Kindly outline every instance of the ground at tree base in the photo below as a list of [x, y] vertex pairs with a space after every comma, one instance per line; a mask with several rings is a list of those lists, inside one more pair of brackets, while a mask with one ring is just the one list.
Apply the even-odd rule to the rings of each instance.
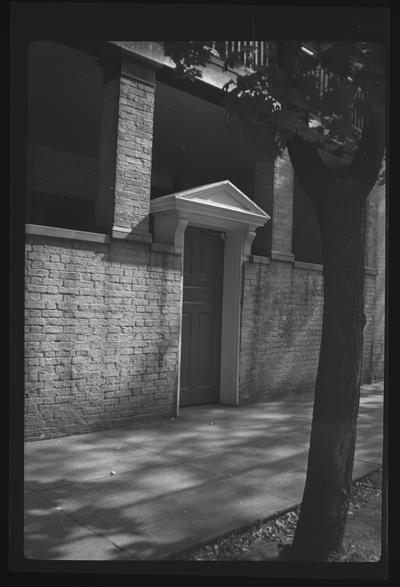
[[[197, 549], [183, 554], [180, 559], [194, 561], [228, 561], [239, 560], [244, 561], [267, 560], [272, 561], [282, 557], [284, 549], [290, 545], [293, 539], [299, 511], [298, 507], [292, 510], [265, 522], [256, 524], [246, 530], [234, 532], [224, 537], [208, 543]], [[356, 481], [353, 485], [344, 541], [344, 552], [331, 557], [332, 562], [378, 562], [381, 557], [381, 543], [382, 533], [381, 529], [382, 507], [382, 469], [375, 472]]]

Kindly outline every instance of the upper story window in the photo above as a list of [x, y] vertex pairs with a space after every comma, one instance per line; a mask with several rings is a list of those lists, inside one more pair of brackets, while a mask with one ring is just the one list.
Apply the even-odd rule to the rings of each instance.
[[94, 220], [94, 209], [97, 187], [98, 150], [102, 101], [102, 71], [94, 56], [54, 42], [38, 41], [30, 43], [28, 51], [28, 109], [26, 221], [32, 223], [84, 230], [93, 230]]

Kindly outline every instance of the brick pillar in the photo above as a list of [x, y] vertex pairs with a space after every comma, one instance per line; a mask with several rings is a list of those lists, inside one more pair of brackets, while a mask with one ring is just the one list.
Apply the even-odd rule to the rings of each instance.
[[96, 225], [108, 232], [112, 230], [113, 237], [131, 238], [150, 241], [149, 222], [154, 101], [155, 85], [155, 71], [148, 66], [132, 60], [130, 56], [117, 54], [110, 57], [104, 62], [103, 97], [103, 110], [99, 146], [99, 160], [98, 189], [96, 207]]
[[294, 261], [294, 256], [292, 252], [293, 210], [294, 182], [294, 172], [287, 151], [285, 151], [282, 156], [276, 158], [274, 166], [273, 193], [272, 228], [272, 238], [271, 259]]
[[372, 380], [381, 380], [384, 378], [385, 324], [385, 280], [386, 274], [385, 270], [386, 236], [386, 230], [387, 228], [385, 207], [386, 203], [385, 198], [385, 186], [379, 186], [377, 189], [377, 209], [375, 229], [376, 235], [376, 268], [377, 272], [375, 282], [375, 306], [374, 329], [373, 354], [373, 361]]
[[112, 229], [114, 218], [114, 208], [117, 140], [118, 132], [119, 91], [120, 81], [120, 67], [119, 58], [115, 58], [109, 57], [107, 61], [103, 63], [103, 98], [101, 124], [100, 128], [98, 162], [97, 189], [95, 211], [95, 217], [96, 229], [100, 232], [110, 233]]
[[378, 203], [379, 200], [381, 187], [376, 184], [367, 198], [366, 207], [365, 232], [365, 266], [369, 268], [376, 268], [377, 233], [377, 225]]
[[[254, 183], [253, 198], [255, 203], [271, 216], [273, 211], [273, 192], [274, 164], [266, 149], [259, 148], [255, 154], [254, 173]], [[267, 222], [264, 226], [256, 228], [256, 236], [252, 248], [253, 255], [269, 256], [271, 252], [271, 245], [272, 235], [271, 237], [272, 226], [271, 222]]]

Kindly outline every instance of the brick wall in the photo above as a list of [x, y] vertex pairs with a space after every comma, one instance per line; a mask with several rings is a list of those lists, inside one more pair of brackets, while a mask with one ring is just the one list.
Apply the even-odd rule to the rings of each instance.
[[378, 186], [374, 186], [369, 195], [366, 202], [365, 227], [365, 266], [373, 268], [376, 268], [376, 252], [378, 235], [377, 226], [377, 214], [379, 199], [379, 190]]
[[375, 378], [373, 372], [373, 353], [374, 339], [375, 317], [375, 297], [376, 275], [366, 272], [364, 284], [364, 310], [366, 318], [366, 322], [363, 333], [363, 348], [362, 371], [362, 383], [371, 383]]
[[384, 379], [384, 348], [385, 326], [385, 243], [386, 229], [385, 206], [385, 188], [377, 182], [368, 197], [366, 215], [366, 240], [365, 263], [370, 269], [366, 277], [365, 290], [365, 298], [367, 322], [364, 332], [364, 346], [363, 377], [370, 381], [376, 381]]
[[274, 164], [273, 199], [272, 228], [272, 252], [282, 253], [292, 255], [292, 228], [294, 173], [287, 150], [281, 157], [277, 157]]
[[114, 216], [114, 201], [116, 166], [116, 153], [118, 129], [119, 93], [119, 77], [114, 77], [103, 82], [103, 99], [100, 129], [98, 167], [97, 182], [97, 192], [95, 213], [96, 225], [99, 231], [110, 232], [113, 224]]
[[108, 244], [83, 242], [26, 234], [25, 371], [25, 428], [27, 440], [78, 433], [149, 418], [173, 415], [175, 407], [180, 309], [181, 257], [151, 250], [148, 245], [117, 240]]
[[[269, 153], [265, 153], [265, 151], [260, 149], [256, 154], [254, 165], [254, 181], [253, 194], [249, 196], [268, 214], [273, 217], [273, 201], [274, 179], [274, 164]], [[271, 252], [272, 234], [272, 222], [267, 222], [265, 225], [256, 229], [256, 236], [252, 245], [252, 253], [255, 255], [270, 256]]]
[[147, 231], [149, 224], [151, 178], [151, 165], [153, 130], [154, 87], [144, 82], [121, 76], [120, 85], [118, 136], [115, 187], [114, 224], [122, 227]]
[[385, 257], [386, 235], [385, 193], [384, 185], [379, 188], [379, 198], [377, 207], [376, 232], [377, 236], [376, 257], [376, 267], [377, 271], [375, 297], [374, 336], [372, 377], [375, 381], [384, 379], [384, 363], [385, 357], [384, 353], [385, 341]]
[[317, 368], [322, 312], [322, 272], [308, 269], [293, 268], [291, 263], [273, 262], [269, 264], [259, 263], [246, 263], [244, 269], [244, 294], [243, 298], [240, 367], [240, 399], [244, 401], [267, 397], [277, 392], [309, 391], [313, 389]]
[[99, 153], [98, 191], [96, 205], [96, 220], [98, 228], [109, 232], [113, 226], [143, 232], [149, 231], [149, 216], [151, 181], [151, 171], [155, 82], [155, 75], [152, 69], [120, 56], [105, 65], [105, 77], [103, 81], [103, 105], [100, 134]]
[[[322, 322], [323, 300], [323, 281], [322, 272], [311, 268], [309, 264], [294, 264], [272, 261], [268, 263], [244, 263], [244, 290], [242, 312], [239, 389], [240, 401], [243, 402], [266, 398], [276, 393], [287, 392], [307, 393], [313, 390], [317, 372]], [[367, 322], [364, 332], [364, 344], [362, 378], [363, 384], [374, 378], [372, 353], [374, 330], [375, 296], [375, 276], [366, 274], [365, 285], [365, 310], [367, 317]]]

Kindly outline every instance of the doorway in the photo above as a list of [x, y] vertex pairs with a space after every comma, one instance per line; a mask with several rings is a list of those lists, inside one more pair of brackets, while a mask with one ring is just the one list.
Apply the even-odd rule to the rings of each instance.
[[239, 378], [241, 299], [243, 288], [243, 265], [250, 257], [252, 244], [257, 227], [264, 225], [270, 217], [248, 197], [228, 180], [218, 182], [163, 196], [151, 201], [150, 210], [154, 217], [154, 247], [166, 247], [164, 251], [183, 257], [181, 281], [182, 318], [179, 331], [179, 346], [176, 376], [176, 414], [178, 417], [180, 406], [201, 403], [219, 403], [236, 407], [239, 402]]
[[180, 405], [185, 406], [220, 402], [221, 329], [222, 317], [222, 298], [224, 247], [223, 233], [219, 231], [189, 226], [185, 229], [184, 246], [183, 306], [182, 319], [181, 372], [180, 397]]

